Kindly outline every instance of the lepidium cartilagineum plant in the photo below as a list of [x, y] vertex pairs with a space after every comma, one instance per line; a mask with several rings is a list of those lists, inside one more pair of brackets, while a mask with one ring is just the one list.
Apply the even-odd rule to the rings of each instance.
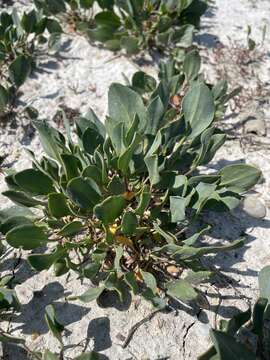
[[56, 15], [59, 19], [63, 19], [71, 25], [72, 30], [79, 31], [85, 33], [93, 43], [101, 43], [107, 48], [113, 51], [117, 51], [122, 49], [129, 55], [136, 54], [143, 50], [155, 49], [176, 56], [179, 50], [187, 48], [192, 45], [193, 35], [195, 28], [199, 26], [200, 19], [207, 7], [206, 2], [201, 0], [99, 0], [53, 0], [49, 1], [39, 0], [35, 0], [36, 6], [51, 15]]
[[[0, 117], [4, 117], [4, 115], [10, 111], [13, 106], [18, 90], [23, 84], [35, 66], [36, 57], [41, 54], [45, 43], [47, 43], [49, 49], [56, 49], [59, 42], [62, 29], [59, 23], [54, 19], [44, 16], [42, 12], [34, 10], [24, 12], [20, 17], [14, 8], [11, 14], [5, 11], [0, 11]], [[50, 36], [45, 35], [47, 31]]]
[[243, 238], [223, 246], [199, 246], [198, 238], [210, 228], [206, 224], [195, 233], [190, 233], [191, 227], [203, 210], [229, 211], [238, 205], [244, 193], [256, 184], [262, 173], [255, 167], [243, 164], [226, 166], [218, 172], [207, 174], [200, 172], [200, 166], [208, 164], [225, 141], [225, 135], [216, 126], [219, 115], [230, 95], [226, 95], [226, 84], [222, 81], [212, 88], [204, 83], [196, 67], [185, 65], [185, 72], [178, 73], [172, 61], [161, 66], [159, 83], [143, 72], [136, 73], [128, 86], [115, 83], [110, 86], [108, 98], [108, 114], [104, 125], [92, 111], [76, 121], [77, 139], [75, 143], [66, 122], [67, 137], [41, 120], [33, 121], [44, 149], [44, 155], [39, 161], [33, 152], [28, 150], [33, 162], [33, 167], [19, 172], [10, 171], [5, 179], [9, 189], [2, 194], [15, 203], [35, 210], [31, 216], [23, 215], [7, 217], [1, 224], [1, 231], [5, 236], [5, 241], [12, 247], [30, 251], [48, 245], [48, 251], [29, 255], [28, 260], [33, 268], [40, 271], [53, 267], [56, 275], [60, 276], [72, 270], [78, 273], [79, 277], [91, 279], [95, 286], [75, 298], [86, 302], [96, 299], [105, 291], [116, 291], [122, 301], [127, 290], [139, 294], [161, 309], [171, 297], [186, 303], [206, 304], [206, 299], [195, 286], [201, 282], [206, 281], [213, 275], [201, 263], [200, 259], [205, 255], [238, 248], [243, 245]]

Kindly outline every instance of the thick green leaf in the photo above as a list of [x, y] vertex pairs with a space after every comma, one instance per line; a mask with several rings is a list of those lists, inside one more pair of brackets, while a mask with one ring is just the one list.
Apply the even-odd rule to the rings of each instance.
[[79, 233], [80, 232], [84, 229], [84, 228], [83, 224], [79, 221], [73, 221], [73, 222], [66, 224], [58, 233], [59, 236], [65, 237], [69, 237]]
[[226, 166], [221, 170], [220, 170], [219, 174], [221, 178], [220, 186], [223, 186], [230, 190], [239, 192], [241, 193], [250, 190], [259, 180], [261, 176], [261, 171], [254, 166], [243, 164], [235, 164]]
[[52, 217], [59, 218], [61, 218], [67, 216], [71, 214], [70, 210], [67, 204], [67, 200], [65, 196], [61, 193], [50, 193], [48, 199], [48, 205], [49, 211]]
[[247, 349], [243, 344], [239, 343], [231, 336], [225, 333], [215, 330], [210, 331], [211, 338], [218, 354], [218, 359], [223, 360], [256, 360], [256, 355]]
[[193, 50], [187, 54], [184, 61], [183, 68], [186, 78], [188, 81], [192, 81], [197, 78], [198, 75], [200, 70], [201, 64], [201, 59], [199, 54], [197, 50]]
[[167, 294], [185, 303], [188, 303], [197, 299], [198, 295], [198, 294], [190, 284], [186, 281], [182, 279], [178, 279], [178, 280], [173, 281], [166, 284], [167, 290]]
[[124, 193], [126, 189], [125, 185], [122, 179], [120, 179], [120, 177], [116, 175], [114, 175], [112, 179], [108, 185], [108, 190], [111, 194], [115, 195], [119, 195]]
[[85, 151], [90, 154], [93, 154], [97, 147], [104, 142], [104, 138], [102, 137], [98, 131], [92, 128], [88, 128], [83, 134], [82, 140], [83, 142], [83, 146]]
[[54, 191], [53, 183], [51, 179], [46, 175], [40, 171], [32, 169], [27, 169], [15, 174], [14, 178], [16, 183], [25, 191], [31, 193], [35, 195], [46, 195]]
[[86, 178], [78, 177], [70, 181], [67, 186], [67, 193], [71, 200], [78, 206], [82, 208], [89, 209], [93, 208], [101, 199], [101, 194], [99, 189], [96, 183], [90, 178]]
[[74, 297], [70, 297], [69, 300], [79, 300], [85, 303], [87, 303], [97, 299], [101, 294], [104, 290], [105, 288], [104, 284], [103, 286], [92, 288], [91, 288], [81, 295], [79, 296]]
[[135, 232], [138, 225], [138, 221], [135, 213], [131, 211], [126, 211], [128, 212], [125, 212], [123, 217], [121, 227], [121, 231], [126, 235], [133, 235]]
[[121, 22], [119, 17], [112, 11], [101, 11], [103, 12], [99, 12], [95, 17], [95, 21], [98, 26], [104, 26], [109, 28], [115, 29], [116, 29], [121, 26]]
[[4, 192], [1, 194], [9, 198], [13, 203], [27, 207], [34, 207], [40, 205], [44, 205], [44, 203], [40, 201], [35, 199], [28, 196], [24, 193], [19, 191], [15, 191], [9, 190]]
[[38, 271], [47, 270], [55, 263], [65, 254], [65, 250], [61, 248], [59, 248], [54, 252], [50, 254], [32, 254], [28, 256], [28, 261], [33, 268]]
[[6, 240], [8, 244], [15, 248], [20, 248], [20, 247], [25, 250], [30, 250], [34, 249], [43, 245], [46, 245], [48, 241], [48, 238], [41, 228], [34, 225], [28, 224], [24, 225], [21, 225], [17, 227], [14, 228], [8, 232], [6, 236]]
[[39, 136], [43, 149], [48, 156], [52, 158], [61, 162], [60, 153], [60, 148], [58, 140], [57, 142], [56, 134], [53, 128], [50, 127], [45, 120], [34, 120], [33, 123], [37, 130], [39, 134]]
[[149, 174], [150, 181], [152, 186], [158, 184], [161, 179], [159, 172], [158, 165], [158, 157], [157, 155], [153, 155], [151, 156], [144, 159], [144, 160], [148, 170]]
[[101, 203], [95, 206], [94, 211], [95, 216], [100, 220], [106, 225], [113, 223], [115, 219], [121, 215], [123, 211], [126, 206], [126, 201], [122, 195], [115, 195], [107, 198]]
[[212, 93], [206, 85], [202, 83], [194, 83], [189, 90], [185, 96], [183, 102], [183, 109], [185, 120], [191, 127], [191, 132], [190, 137], [194, 138], [202, 133], [212, 123], [214, 119], [215, 109], [214, 101]]
[[51, 34], [54, 33], [62, 33], [63, 31], [61, 26], [57, 20], [53, 19], [47, 19], [46, 24], [47, 29]]
[[170, 199], [171, 222], [176, 223], [182, 221], [185, 219], [186, 200], [185, 198], [178, 196], [171, 196]]
[[90, 352], [84, 353], [74, 359], [75, 360], [101, 360], [101, 358], [97, 352], [91, 351], [93, 352]]
[[3, 222], [2, 222], [0, 226], [0, 230], [4, 235], [11, 230], [16, 227], [21, 225], [28, 224], [32, 224], [32, 222], [29, 218], [22, 216], [13, 216], [8, 218]]
[[55, 354], [49, 351], [50, 350], [45, 350], [42, 360], [59, 360], [59, 357]]
[[161, 126], [161, 124], [165, 111], [164, 105], [163, 104], [159, 96], [156, 96], [150, 103], [147, 109], [148, 115], [148, 120], [145, 131], [145, 134], [154, 135], [154, 137]]
[[127, 54], [129, 55], [133, 55], [138, 53], [140, 51], [139, 42], [137, 38], [133, 36], [123, 36], [122, 38], [121, 36], [121, 41], [120, 43], [121, 47], [125, 49]]
[[268, 299], [269, 303], [270, 301], [270, 266], [265, 266], [259, 273], [259, 279], [258, 277], [260, 293], [260, 297]]
[[156, 279], [153, 274], [149, 273], [150, 272], [142, 271], [142, 270], [140, 271], [144, 281], [147, 287], [150, 288], [155, 294], [157, 291], [157, 283]]
[[4, 110], [9, 103], [9, 93], [7, 89], [5, 89], [1, 84], [0, 86], [0, 110]]
[[129, 127], [131, 125], [136, 113], [139, 117], [141, 123], [140, 128], [144, 127], [147, 121], [147, 116], [145, 107], [142, 99], [138, 94], [138, 93], [127, 87], [120, 84], [115, 83], [110, 86], [108, 98], [109, 106], [109, 116], [117, 122], [121, 122], [125, 124]]
[[34, 32], [36, 23], [37, 23], [37, 15], [35, 10], [32, 10], [32, 11], [28, 13], [24, 12], [24, 13], [21, 20], [21, 24], [23, 28], [26, 32], [30, 34], [30, 33]]
[[59, 320], [57, 320], [54, 308], [52, 305], [48, 305], [45, 309], [45, 319], [49, 329], [56, 338], [60, 343], [61, 344], [63, 344], [62, 337], [62, 335], [61, 335], [64, 329], [64, 326], [57, 321]]
[[132, 158], [137, 147], [141, 141], [141, 137], [138, 133], [134, 136], [133, 140], [129, 146], [121, 156], [119, 157], [118, 162], [118, 167], [124, 175], [127, 175], [129, 168], [130, 162]]
[[30, 58], [25, 56], [26, 55], [20, 55], [10, 64], [9, 69], [9, 75], [11, 80], [15, 85], [16, 87], [20, 87], [25, 81], [29, 75], [31, 71], [31, 62]]
[[151, 194], [148, 187], [146, 186], [144, 186], [142, 190], [140, 195], [138, 207], [136, 208], [135, 213], [140, 216], [142, 216], [145, 211], [149, 205], [151, 198]]

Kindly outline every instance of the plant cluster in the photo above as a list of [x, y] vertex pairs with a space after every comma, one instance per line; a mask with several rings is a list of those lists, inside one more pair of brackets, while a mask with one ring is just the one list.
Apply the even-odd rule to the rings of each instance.
[[196, 55], [192, 52], [189, 56], [194, 59], [183, 65], [183, 71], [177, 71], [174, 62], [162, 63], [159, 82], [141, 71], [136, 73], [128, 86], [115, 83], [110, 86], [108, 99], [109, 109], [104, 125], [92, 110], [76, 121], [77, 142], [73, 137], [66, 121], [67, 138], [44, 121], [35, 120], [34, 125], [38, 131], [45, 154], [40, 160], [28, 149], [34, 167], [18, 172], [10, 171], [5, 179], [9, 189], [2, 193], [16, 204], [35, 209], [31, 214], [7, 216], [1, 223], [0, 229], [10, 247], [31, 250], [47, 245], [48, 252], [30, 254], [27, 259], [33, 268], [40, 271], [53, 267], [56, 275], [60, 276], [73, 269], [80, 277], [90, 279], [98, 287], [93, 287], [80, 296], [74, 298], [87, 302], [97, 298], [105, 291], [116, 291], [120, 300], [124, 299], [128, 289], [150, 301], [159, 308], [166, 306], [168, 297], [187, 303], [196, 303], [206, 307], [206, 299], [196, 286], [202, 282], [210, 279], [212, 275], [202, 264], [200, 260], [205, 255], [238, 248], [244, 243], [242, 239], [224, 246], [200, 246], [198, 238], [210, 228], [206, 225], [194, 233], [190, 233], [191, 227], [204, 210], [225, 211], [232, 209], [238, 205], [244, 193], [256, 184], [262, 174], [256, 167], [243, 164], [229, 165], [217, 172], [209, 174], [200, 171], [201, 167], [208, 164], [225, 141], [225, 134], [218, 129], [216, 124], [230, 96], [227, 92], [226, 83], [220, 82], [214, 87], [208, 86], [199, 74], [199, 68]]
[[[270, 289], [269, 285], [270, 273], [270, 266], [266, 266], [259, 272], [259, 283], [260, 297], [256, 302], [252, 312], [250, 308], [246, 312], [241, 312], [228, 321], [224, 320], [221, 321], [219, 330], [212, 329], [210, 333], [213, 345], [206, 353], [200, 356], [198, 360], [214, 360], [229, 359], [236, 360], [241, 359], [250, 360], [254, 360], [258, 359], [262, 360], [266, 360], [270, 358], [270, 331], [269, 327], [270, 321]], [[247, 336], [247, 334], [252, 337], [252, 344], [243, 341]], [[239, 341], [239, 336], [241, 340], [241, 334], [242, 336], [242, 342]]]
[[[96, 1], [92, 0], [53, 0], [49, 1], [41, 0], [36, 0], [35, 5], [46, 13], [64, 17], [74, 30], [82, 31], [87, 34], [92, 42], [102, 43], [107, 48], [113, 51], [124, 49], [127, 54], [131, 55], [135, 54], [144, 49], [148, 50], [153, 48], [171, 55], [180, 56], [177, 51], [190, 47], [192, 44], [194, 28], [199, 25], [200, 18], [205, 11], [207, 6], [205, 1], [199, 0], [172, 0], [168, 1], [160, 0], [100, 0]], [[96, 2], [99, 10], [93, 9]]]
[[[35, 66], [35, 58], [41, 50], [46, 42], [50, 49], [55, 48], [59, 40], [62, 29], [59, 23], [54, 19], [44, 16], [42, 12], [34, 10], [25, 13], [20, 17], [14, 8], [12, 14], [2, 10], [0, 17], [0, 117], [12, 108], [18, 90], [23, 84]], [[50, 34], [49, 39], [45, 34], [46, 30]]]

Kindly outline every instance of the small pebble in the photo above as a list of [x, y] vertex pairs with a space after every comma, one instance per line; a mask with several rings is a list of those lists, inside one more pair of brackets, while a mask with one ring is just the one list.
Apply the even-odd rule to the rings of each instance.
[[260, 219], [264, 218], [266, 215], [266, 208], [263, 203], [259, 200], [257, 196], [248, 196], [244, 199], [243, 204], [243, 210], [249, 215], [255, 218]]

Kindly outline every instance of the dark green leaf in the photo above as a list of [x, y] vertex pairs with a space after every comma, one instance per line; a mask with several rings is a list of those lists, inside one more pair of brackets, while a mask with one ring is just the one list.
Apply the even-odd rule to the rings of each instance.
[[95, 206], [94, 211], [96, 217], [100, 220], [106, 225], [113, 223], [115, 219], [121, 215], [123, 211], [126, 206], [126, 201], [122, 195], [114, 195], [116, 196], [111, 196], [106, 199], [101, 203]]
[[9, 244], [10, 245], [15, 248], [19, 248], [22, 247], [22, 249], [26, 250], [30, 250], [34, 249], [43, 245], [46, 245], [48, 241], [48, 238], [41, 228], [34, 225], [26, 224], [28, 225], [21, 225], [17, 227], [14, 228], [8, 232], [6, 236], [6, 240]]

